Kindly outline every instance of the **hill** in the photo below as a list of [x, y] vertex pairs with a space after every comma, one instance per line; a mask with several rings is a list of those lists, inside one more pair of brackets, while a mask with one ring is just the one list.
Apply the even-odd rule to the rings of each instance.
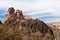
[[[5, 21], [4, 24], [7, 28], [9, 30], [10, 29], [10, 33], [11, 31], [15, 31], [15, 30], [18, 30], [19, 32], [16, 36], [20, 37], [18, 36], [19, 33], [22, 33], [23, 34], [23, 40], [54, 40], [54, 34], [53, 34], [53, 31], [50, 29], [50, 27], [42, 21], [37, 19], [31, 18], [30, 17], [26, 16], [23, 15], [22, 10], [20, 10], [18, 9], [18, 10], [16, 10], [16, 12], [15, 12], [15, 9], [13, 7], [9, 8], [5, 18], [6, 17], [7, 19]], [[14, 33], [14, 32], [11, 32], [14, 33], [14, 34], [11, 35], [12, 36], [13, 35], [12, 39], [14, 40], [15, 39], [14, 34], [16, 34], [18, 32]], [[10, 37], [7, 34], [8, 38]], [[41, 37], [43, 37], [41, 38]], [[19, 39], [17, 38], [19, 40]], [[11, 29], [10, 28], [11, 28]], [[4, 37], [5, 38], [5, 37]], [[6, 38], [7, 38], [7, 37]], [[13, 37], [14, 37], [14, 38]]]

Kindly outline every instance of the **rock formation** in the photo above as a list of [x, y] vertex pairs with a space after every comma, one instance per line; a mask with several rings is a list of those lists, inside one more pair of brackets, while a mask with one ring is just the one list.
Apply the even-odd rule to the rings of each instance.
[[24, 16], [22, 12], [22, 10], [17, 9], [15, 13], [15, 9], [12, 7], [10, 7], [7, 12], [6, 14], [6, 18], [7, 20], [10, 19], [14, 18], [18, 19], [22, 19], [31, 20], [29, 19], [35, 20], [33, 17], [33, 19], [28, 16]]
[[20, 19], [24, 19], [24, 17], [22, 13], [22, 10], [17, 9], [15, 14], [16, 18]]
[[14, 14], [15, 9], [12, 7], [10, 8], [9, 8], [6, 14], [6, 18], [8, 19], [14, 17], [15, 12]]
[[53, 32], [49, 27], [49, 26], [44, 23], [44, 22], [37, 19], [31, 18], [27, 16], [25, 16], [22, 14], [22, 10], [18, 10], [20, 9], [16, 10], [16, 13], [15, 11], [14, 13], [15, 9], [11, 7], [11, 8], [8, 9], [8, 14], [6, 14], [7, 18], [7, 19], [4, 24], [8, 27], [15, 29], [18, 29], [23, 31], [23, 34], [27, 29], [27, 33], [26, 31], [27, 35], [33, 33], [31, 32], [35, 32], [40, 31], [43, 35], [44, 37], [46, 33], [51, 33], [49, 34], [53, 35], [53, 39], [54, 37]]

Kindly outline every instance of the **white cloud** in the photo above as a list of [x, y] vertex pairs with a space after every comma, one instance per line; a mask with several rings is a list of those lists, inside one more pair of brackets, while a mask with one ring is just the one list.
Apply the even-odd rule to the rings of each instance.
[[[30, 1], [30, 0], [17, 0], [17, 1], [16, 0], [13, 0], [13, 1], [12, 0], [6, 0], [5, 2], [4, 0], [0, 0], [0, 9], [2, 6], [3, 8], [8, 8], [12, 6], [15, 7], [16, 9], [22, 9], [23, 11], [27, 11], [28, 12], [28, 11], [37, 11], [37, 10], [40, 10], [40, 11], [56, 11], [59, 12], [60, 9], [60, 0], [58, 0], [56, 1], [56, 0], [36, 0], [34, 1], [34, 0], [33, 1], [32, 0]], [[32, 2], [31, 2], [32, 1]]]
[[[47, 11], [53, 12], [57, 14], [57, 12], [60, 13], [59, 9], [60, 11], [60, 0], [12, 0], [14, 1], [10, 0], [0, 0], [0, 8], [8, 8], [12, 6], [16, 8], [14, 9], [22, 9], [24, 13], [25, 12], [34, 11], [35, 12], [36, 11], [41, 13], [42, 10], [42, 12], [46, 11], [49, 12]], [[37, 11], [38, 10], [40, 11]]]
[[[36, 14], [34, 15], [38, 14], [49, 13], [53, 13], [48, 16], [60, 16], [60, 0], [0, 0], [0, 8], [6, 8], [6, 9], [12, 6], [16, 9], [20, 9], [24, 11], [23, 12], [26, 14], [24, 15], [33, 15]], [[37, 16], [33, 16], [36, 18], [40, 17], [41, 16], [35, 17]], [[1, 13], [1, 15], [2, 15], [2, 14]], [[54, 18], [54, 20], [55, 20], [55, 19]], [[59, 19], [58, 18], [58, 20], [59, 20]]]
[[41, 0], [30, 2], [28, 1], [30, 0], [24, 0], [16, 1], [12, 0], [14, 1], [8, 0], [10, 1], [6, 0], [8, 1], [0, 1], [0, 7], [5, 7], [5, 8], [13, 6], [13, 7], [18, 8], [19, 8], [25, 11], [38, 10], [50, 10], [48, 11], [52, 10], [56, 10], [57, 8], [57, 11], [59, 7], [60, 9], [60, 4], [59, 6], [60, 2], [60, 1], [56, 0], [58, 1], [52, 0]]

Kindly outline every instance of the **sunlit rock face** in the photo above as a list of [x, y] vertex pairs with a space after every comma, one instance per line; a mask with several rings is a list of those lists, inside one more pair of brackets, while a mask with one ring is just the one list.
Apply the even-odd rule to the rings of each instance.
[[12, 7], [8, 9], [6, 16], [8, 18], [10, 18], [14, 16], [14, 11], [16, 10]]
[[15, 14], [16, 18], [20, 19], [24, 19], [24, 17], [22, 13], [22, 10], [17, 9]]

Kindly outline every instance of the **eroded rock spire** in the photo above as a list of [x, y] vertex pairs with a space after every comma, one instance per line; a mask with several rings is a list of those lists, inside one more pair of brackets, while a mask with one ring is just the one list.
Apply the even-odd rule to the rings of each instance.
[[16, 18], [20, 19], [24, 19], [24, 17], [22, 13], [22, 10], [17, 9], [15, 14], [16, 16]]
[[15, 13], [15, 9], [12, 7], [10, 7], [7, 12], [6, 15], [7, 20], [8, 19], [13, 17]]

